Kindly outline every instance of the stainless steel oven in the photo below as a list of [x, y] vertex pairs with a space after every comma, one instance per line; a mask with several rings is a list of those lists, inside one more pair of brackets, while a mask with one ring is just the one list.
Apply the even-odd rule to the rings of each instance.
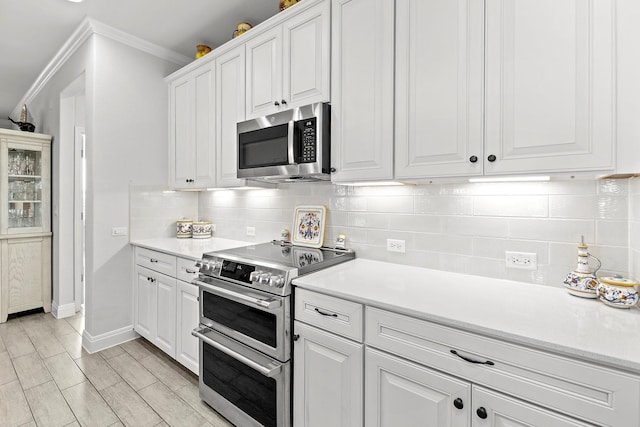
[[205, 254], [196, 264], [199, 269], [199, 277], [193, 282], [199, 286], [200, 326], [191, 333], [199, 339], [200, 362], [199, 381], [201, 398], [230, 421], [239, 426], [265, 426], [290, 427], [292, 422], [291, 353], [292, 328], [291, 303], [291, 280], [300, 275], [352, 259], [356, 256], [350, 251], [297, 247], [277, 242], [271, 242]]

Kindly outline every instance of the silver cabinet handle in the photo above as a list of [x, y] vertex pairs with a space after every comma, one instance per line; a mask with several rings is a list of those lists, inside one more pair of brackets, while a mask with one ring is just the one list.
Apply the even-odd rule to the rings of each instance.
[[187, 269], [185, 269], [186, 273], [191, 274], [195, 274], [196, 272], [195, 270]]
[[158, 263], [158, 260], [156, 259], [150, 258], [150, 262], [153, 263]]
[[294, 151], [294, 121], [289, 121], [288, 124], [288, 161], [290, 165], [291, 165], [295, 164]]
[[269, 378], [273, 377], [280, 373], [282, 369], [282, 365], [272, 367], [268, 366], [264, 366], [243, 355], [236, 352], [211, 339], [202, 333], [207, 328], [197, 328], [190, 333], [194, 336], [211, 346], [233, 358], [257, 371], [263, 375]]

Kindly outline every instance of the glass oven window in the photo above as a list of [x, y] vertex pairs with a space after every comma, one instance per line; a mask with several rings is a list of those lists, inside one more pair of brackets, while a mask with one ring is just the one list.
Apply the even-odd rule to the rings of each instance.
[[277, 347], [277, 319], [275, 314], [269, 313], [207, 292], [203, 292], [203, 299], [202, 308], [204, 317], [268, 345], [273, 348]]
[[288, 159], [288, 124], [284, 124], [239, 134], [239, 169], [248, 169], [260, 167], [276, 166], [289, 164]]
[[263, 425], [268, 427], [277, 425], [277, 383], [275, 379], [266, 377], [249, 367], [220, 351], [203, 342], [203, 361], [203, 383], [222, 396], [234, 405]]

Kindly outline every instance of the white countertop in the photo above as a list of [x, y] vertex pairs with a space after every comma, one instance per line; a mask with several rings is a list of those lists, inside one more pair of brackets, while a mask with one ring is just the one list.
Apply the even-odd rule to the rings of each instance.
[[561, 288], [414, 267], [362, 259], [357, 259], [293, 280], [294, 285], [308, 289], [436, 322], [445, 325], [594, 362], [640, 374], [640, 308], [620, 309], [609, 307], [597, 300], [574, 297]]
[[130, 244], [154, 250], [185, 258], [189, 258], [195, 260], [201, 259], [204, 253], [214, 251], [222, 250], [255, 244], [254, 242], [237, 241], [223, 238], [212, 237], [207, 239], [179, 238], [161, 238], [138, 240], [130, 241]]

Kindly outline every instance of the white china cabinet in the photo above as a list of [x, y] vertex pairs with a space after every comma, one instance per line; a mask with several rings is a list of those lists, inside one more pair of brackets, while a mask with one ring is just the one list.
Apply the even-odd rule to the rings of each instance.
[[6, 321], [8, 314], [43, 307], [46, 312], [51, 311], [51, 242], [50, 201], [50, 151], [51, 137], [47, 135], [2, 129], [0, 133], [0, 195], [3, 205], [0, 214], [0, 322]]

